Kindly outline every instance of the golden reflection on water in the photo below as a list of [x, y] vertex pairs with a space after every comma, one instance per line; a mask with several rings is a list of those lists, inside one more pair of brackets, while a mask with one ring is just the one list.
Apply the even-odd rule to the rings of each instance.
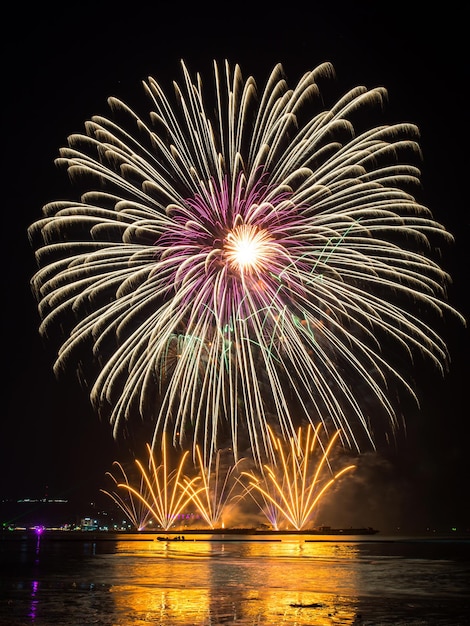
[[209, 590], [199, 589], [157, 589], [142, 587], [126, 586], [124, 585], [115, 590], [114, 598], [117, 612], [126, 616], [131, 615], [132, 623], [171, 624], [177, 625], [200, 624], [211, 623], [206, 621], [209, 616], [210, 597]]
[[[144, 542], [137, 544], [123, 541], [118, 544], [117, 553], [128, 556], [125, 583], [120, 570], [112, 590], [117, 613], [128, 616], [136, 623], [148, 624], [213, 626], [223, 623], [246, 625], [288, 624], [318, 626], [332, 623], [353, 624], [356, 617], [358, 590], [358, 549], [355, 543], [305, 542], [305, 538], [284, 536], [281, 541], [224, 541], [219, 538], [213, 541], [187, 539], [180, 542]], [[122, 566], [123, 561], [119, 559], [115, 562]]]

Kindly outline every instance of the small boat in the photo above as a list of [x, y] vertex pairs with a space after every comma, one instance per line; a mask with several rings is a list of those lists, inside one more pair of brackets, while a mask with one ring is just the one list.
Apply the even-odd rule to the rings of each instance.
[[159, 541], [166, 541], [164, 542], [172, 541], [170, 542], [179, 541], [184, 541], [186, 537], [182, 536], [171, 537], [163, 536], [157, 536], [156, 540]]

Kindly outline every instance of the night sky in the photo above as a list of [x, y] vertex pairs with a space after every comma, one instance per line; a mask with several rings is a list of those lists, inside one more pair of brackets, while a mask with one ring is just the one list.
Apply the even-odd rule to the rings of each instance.
[[[2, 105], [3, 109], [3, 207], [6, 247], [2, 313], [4, 389], [0, 430], [0, 498], [41, 497], [64, 497], [80, 503], [94, 501], [105, 484], [104, 474], [124, 450], [112, 440], [110, 429], [92, 412], [86, 393], [71, 380], [56, 381], [52, 372], [54, 356], [38, 335], [39, 315], [28, 284], [36, 266], [26, 233], [29, 224], [39, 218], [45, 202], [73, 197], [67, 176], [52, 163], [71, 132], [82, 132], [84, 122], [95, 114], [108, 115], [107, 97], [114, 95], [144, 111], [147, 103], [140, 83], [150, 74], [170, 92], [172, 79], [181, 80], [179, 61], [184, 58], [191, 71], [200, 71], [210, 86], [213, 59], [239, 63], [245, 76], [252, 73], [261, 87], [276, 62], [283, 63], [289, 84], [293, 86], [304, 72], [327, 60], [336, 68], [338, 95], [354, 85], [385, 86], [390, 94], [383, 122], [410, 121], [421, 130], [423, 201], [455, 237], [455, 245], [443, 251], [442, 265], [453, 275], [448, 300], [469, 320], [468, 293], [469, 247], [468, 174], [468, 73], [465, 20], [457, 1], [426, 10], [426, 15], [406, 3], [349, 3], [347, 10], [336, 3], [317, 11], [311, 2], [275, 10], [273, 3], [257, 11], [234, 4], [208, 9], [198, 3], [189, 11], [178, 5], [173, 14], [147, 8], [152, 3], [131, 3], [126, 10], [96, 2], [89, 5], [68, 3], [53, 9], [38, 2], [32, 9], [17, 5], [5, 26], [10, 36], [3, 39]], [[342, 504], [347, 513], [331, 505], [326, 523], [379, 525], [387, 530], [393, 527], [435, 528], [470, 527], [467, 464], [469, 401], [469, 332], [451, 318], [444, 331], [452, 358], [450, 371], [444, 380], [431, 368], [413, 372], [422, 404], [420, 412], [412, 408], [407, 415], [408, 436], [379, 457], [364, 457], [360, 466], [373, 468], [364, 488], [357, 483]]]

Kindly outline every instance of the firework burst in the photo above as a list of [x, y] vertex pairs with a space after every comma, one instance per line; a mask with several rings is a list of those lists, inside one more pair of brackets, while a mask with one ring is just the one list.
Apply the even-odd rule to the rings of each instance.
[[[152, 511], [148, 505], [148, 501], [145, 495], [149, 490], [147, 486], [146, 473], [141, 474], [140, 480], [140, 484], [137, 489], [132, 486], [127, 473], [121, 463], [116, 460], [113, 464], [117, 477], [111, 472], [105, 473], [114, 483], [115, 490], [111, 492], [102, 488], [101, 491], [112, 499], [124, 513], [135, 529], [139, 531], [145, 530], [152, 518]], [[118, 490], [124, 493], [122, 496]]]
[[218, 450], [212, 465], [207, 467], [198, 445], [196, 451], [199, 474], [193, 479], [189, 481], [189, 491], [193, 493], [192, 501], [203, 519], [211, 529], [224, 527], [225, 523], [224, 519], [229, 513], [234, 505], [243, 499], [246, 489], [240, 481], [239, 474], [240, 466], [245, 459], [240, 459], [237, 463], [227, 468], [222, 468], [222, 451]]
[[338, 430], [324, 447], [319, 434], [321, 423], [315, 428], [309, 425], [305, 436], [300, 428], [296, 437], [291, 437], [287, 443], [272, 435], [276, 459], [276, 464], [264, 466], [263, 472], [258, 475], [248, 472], [243, 473], [249, 482], [246, 491], [255, 501], [274, 529], [278, 531], [280, 522], [286, 522], [296, 530], [304, 530], [317, 511], [318, 505], [322, 497], [340, 477], [354, 469], [354, 465], [347, 465], [334, 474], [329, 463], [329, 455], [340, 434]]
[[[152, 77], [143, 86], [152, 106], [148, 116], [140, 116], [119, 99], [111, 98], [112, 119], [96, 116], [86, 123], [85, 133], [72, 135], [56, 162], [86, 189], [79, 201], [58, 201], [45, 205], [42, 217], [28, 229], [39, 267], [32, 281], [42, 321], [40, 331], [47, 336], [62, 332], [55, 372], [75, 366], [90, 387], [92, 403], [109, 418], [116, 435], [139, 414], [150, 420], [156, 442], [163, 433], [173, 433], [173, 442], [200, 444], [208, 467], [221, 442], [228, 441], [237, 459], [248, 450], [258, 464], [274, 456], [269, 426], [285, 439], [293, 437], [299, 424], [323, 421], [330, 429], [341, 430], [344, 442], [356, 448], [363, 436], [374, 442], [373, 414], [381, 411], [392, 431], [398, 423], [387, 385], [394, 380], [415, 396], [412, 388], [382, 348], [385, 339], [391, 354], [421, 352], [443, 370], [448, 360], [446, 346], [428, 314], [456, 313], [446, 302], [447, 275], [433, 259], [433, 248], [453, 238], [412, 195], [420, 177], [417, 127], [407, 123], [355, 129], [355, 121], [372, 108], [381, 108], [387, 95], [385, 89], [358, 87], [347, 92], [329, 109], [322, 105], [321, 84], [335, 75], [328, 62], [308, 72], [290, 89], [278, 64], [260, 91], [252, 77], [244, 79], [238, 66], [214, 64], [214, 94], [209, 115], [200, 75], [193, 77], [182, 62], [182, 83], [175, 83], [173, 100]], [[88, 360], [100, 366], [92, 374], [85, 368]]]
[[138, 530], [146, 528], [150, 520], [155, 520], [163, 530], [170, 530], [186, 507], [199, 492], [193, 484], [197, 479], [189, 479], [184, 473], [184, 467], [189, 452], [183, 454], [177, 466], [172, 469], [168, 456], [166, 438], [163, 436], [161, 443], [161, 461], [158, 465], [154, 450], [147, 444], [147, 449], [149, 460], [147, 469], [137, 458], [135, 462], [140, 476], [138, 483], [133, 484], [120, 462], [114, 462], [121, 480], [108, 471], [107, 474], [114, 482], [117, 489], [123, 492], [123, 497], [116, 491], [100, 490], [105, 494], [109, 496], [121, 509]]

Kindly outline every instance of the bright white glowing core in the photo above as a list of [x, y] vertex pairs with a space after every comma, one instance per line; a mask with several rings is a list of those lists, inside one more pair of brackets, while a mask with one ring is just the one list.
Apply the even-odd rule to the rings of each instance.
[[258, 248], [255, 242], [251, 240], [247, 239], [242, 239], [235, 244], [235, 253], [237, 264], [245, 266], [254, 264], [258, 255]]
[[268, 262], [271, 251], [270, 243], [272, 238], [267, 231], [252, 225], [243, 224], [234, 228], [227, 236], [224, 247], [226, 258], [232, 268], [247, 272], [260, 271]]

